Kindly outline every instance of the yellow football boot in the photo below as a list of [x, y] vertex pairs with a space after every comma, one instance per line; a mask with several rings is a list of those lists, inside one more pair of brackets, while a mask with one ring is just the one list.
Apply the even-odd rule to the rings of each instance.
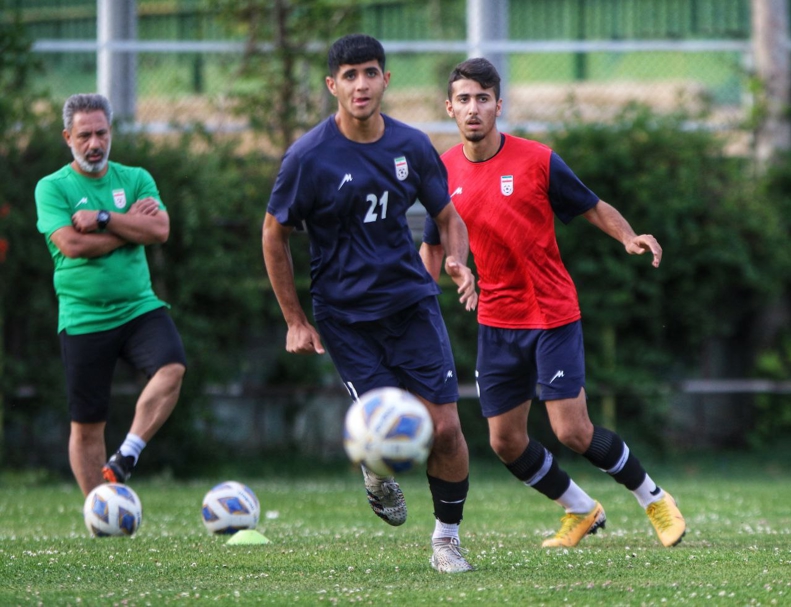
[[605, 527], [606, 517], [604, 510], [599, 502], [595, 502], [594, 508], [588, 514], [581, 514], [567, 513], [561, 519], [561, 528], [554, 536], [545, 540], [542, 544], [542, 548], [555, 547], [575, 547], [585, 535], [591, 534], [595, 534], [598, 529]]
[[665, 492], [664, 497], [656, 502], [648, 505], [646, 512], [662, 544], [666, 547], [671, 547], [677, 545], [682, 539], [686, 532], [686, 523], [676, 504], [675, 500], [669, 493]]

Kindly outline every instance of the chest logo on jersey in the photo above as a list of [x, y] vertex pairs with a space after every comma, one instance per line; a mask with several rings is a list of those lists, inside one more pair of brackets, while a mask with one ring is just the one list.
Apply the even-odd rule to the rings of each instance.
[[406, 158], [402, 156], [394, 159], [395, 164], [396, 174], [398, 180], [403, 181], [408, 177], [408, 167], [407, 163]]
[[126, 197], [124, 189], [118, 189], [112, 191], [113, 198], [115, 207], [119, 209], [123, 209], [126, 205]]
[[501, 176], [500, 183], [501, 189], [501, 193], [506, 196], [510, 196], [513, 192], [514, 188], [514, 179], [513, 175], [508, 175], [506, 176]]

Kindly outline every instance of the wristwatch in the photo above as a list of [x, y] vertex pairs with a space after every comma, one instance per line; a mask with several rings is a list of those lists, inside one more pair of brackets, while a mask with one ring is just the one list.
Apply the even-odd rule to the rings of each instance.
[[99, 229], [105, 229], [110, 220], [110, 213], [105, 210], [99, 210], [97, 216], [97, 224]]

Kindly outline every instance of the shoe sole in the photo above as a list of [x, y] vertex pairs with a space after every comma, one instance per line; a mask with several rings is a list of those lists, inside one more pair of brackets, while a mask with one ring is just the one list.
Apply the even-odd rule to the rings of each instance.
[[430, 563], [432, 568], [439, 573], [446, 574], [454, 574], [465, 573], [475, 571], [475, 568], [471, 566], [467, 569], [461, 569], [453, 571], [443, 571], [433, 563]]
[[452, 571], [443, 570], [436, 564], [433, 555], [429, 561], [432, 568], [439, 573], [448, 574], [464, 573], [468, 572], [475, 571], [474, 567], [467, 562], [468, 568], [465, 568]]

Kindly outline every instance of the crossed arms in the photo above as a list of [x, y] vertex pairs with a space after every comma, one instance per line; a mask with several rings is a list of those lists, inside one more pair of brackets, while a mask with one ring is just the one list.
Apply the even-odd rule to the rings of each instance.
[[98, 232], [97, 211], [81, 210], [72, 214], [72, 225], [63, 227], [50, 234], [50, 240], [67, 258], [90, 258], [99, 257], [129, 243], [144, 245], [167, 242], [169, 234], [169, 218], [168, 213], [159, 209], [159, 202], [150, 196], [139, 200], [132, 204], [127, 213], [110, 213], [111, 217], [104, 232]]

